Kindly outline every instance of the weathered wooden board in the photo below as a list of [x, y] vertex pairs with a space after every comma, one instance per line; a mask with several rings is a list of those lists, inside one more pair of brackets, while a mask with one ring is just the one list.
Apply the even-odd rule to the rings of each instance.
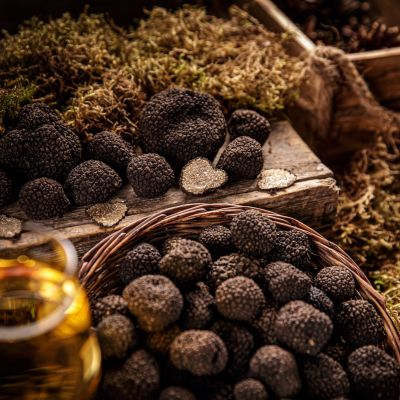
[[[317, 229], [321, 229], [330, 225], [335, 215], [338, 196], [338, 188], [330, 170], [320, 161], [294, 130], [288, 122], [279, 122], [273, 125], [272, 133], [263, 148], [264, 154], [264, 168], [283, 168], [289, 170], [295, 174], [297, 178], [295, 183], [290, 187], [271, 194], [257, 190], [255, 181], [245, 181], [228, 185], [214, 193], [200, 197], [190, 196], [183, 193], [177, 188], [173, 188], [160, 198], [154, 199], [141, 199], [136, 196], [130, 186], [126, 186], [116, 197], [124, 199], [128, 207], [128, 214], [118, 225], [111, 228], [102, 228], [93, 223], [87, 216], [83, 206], [68, 213], [61, 218], [40, 222], [45, 226], [55, 229], [74, 242], [80, 256], [101, 238], [114, 231], [152, 212], [173, 206], [193, 202], [224, 202], [242, 205], [253, 205], [266, 208], [301, 219], [305, 223]], [[13, 240], [0, 240], [0, 249], [16, 248], [21, 249], [37, 244], [38, 239], [33, 233], [23, 232], [20, 238]], [[0, 212], [10, 216], [26, 219], [24, 214], [18, 207], [16, 203]]]

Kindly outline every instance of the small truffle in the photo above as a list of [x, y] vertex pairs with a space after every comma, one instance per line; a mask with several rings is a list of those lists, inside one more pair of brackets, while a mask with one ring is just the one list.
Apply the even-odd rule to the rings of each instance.
[[222, 256], [227, 254], [231, 252], [232, 248], [231, 232], [228, 228], [221, 225], [213, 225], [203, 229], [200, 234], [198, 240], [201, 243], [209, 250], [211, 254], [214, 259]]
[[171, 235], [173, 236], [169, 236], [164, 242], [162, 246], [162, 253], [163, 255], [167, 254], [171, 249], [183, 239], [187, 240], [186, 239], [178, 235]]
[[252, 321], [251, 325], [256, 332], [261, 338], [261, 342], [264, 344], [276, 344], [277, 340], [275, 332], [275, 323], [276, 319], [279, 309], [278, 304], [272, 302], [268, 302], [264, 308], [256, 319]]
[[293, 300], [299, 300], [305, 297], [308, 292], [309, 292], [312, 282], [309, 276], [292, 265], [281, 261], [277, 261], [269, 264], [265, 267], [263, 271], [267, 287], [269, 292], [276, 301], [283, 304]]
[[301, 391], [301, 382], [295, 358], [291, 353], [275, 345], [267, 345], [259, 348], [251, 359], [249, 370], [249, 376], [260, 380], [279, 398], [293, 398]]
[[331, 267], [325, 267], [319, 271], [315, 278], [315, 285], [326, 293], [332, 300], [336, 302], [340, 302], [351, 299], [353, 297], [355, 289], [355, 282], [352, 274], [349, 270], [344, 267], [338, 266], [333, 266]]
[[180, 179], [180, 186], [183, 192], [193, 195], [203, 195], [214, 191], [223, 186], [228, 180], [228, 174], [223, 170], [214, 168], [211, 162], [207, 158], [199, 157], [188, 162], [182, 169]]
[[13, 186], [11, 178], [10, 178], [6, 172], [0, 169], [0, 208], [8, 204], [12, 201], [13, 197]]
[[163, 330], [178, 319], [181, 313], [183, 306], [183, 299], [181, 294], [177, 287], [167, 277], [160, 275], [145, 275], [132, 281], [123, 291], [123, 297], [127, 302], [129, 310], [137, 319], [141, 328], [148, 332], [154, 332]]
[[109, 227], [117, 225], [125, 216], [127, 211], [127, 206], [122, 202], [111, 202], [107, 203], [98, 203], [91, 206], [86, 210], [87, 215], [96, 223], [101, 226], [105, 227]]
[[158, 264], [161, 258], [159, 251], [152, 245], [148, 243], [141, 243], [136, 246], [125, 255], [118, 267], [118, 272], [120, 280], [125, 286], [133, 280], [143, 275], [156, 274], [158, 273]]
[[177, 285], [187, 288], [192, 286], [205, 277], [209, 269], [212, 260], [209, 252], [201, 243], [187, 239], [182, 239], [175, 243], [175, 244], [161, 260], [159, 264], [160, 272], [171, 278]]
[[95, 325], [101, 322], [101, 320], [109, 316], [116, 314], [127, 316], [129, 311], [127, 304], [125, 300], [122, 296], [116, 295], [109, 295], [104, 297], [97, 300], [92, 307], [92, 314]]
[[261, 171], [257, 184], [258, 189], [268, 191], [266, 192], [274, 193], [279, 190], [289, 187], [294, 184], [297, 178], [293, 173], [284, 169], [265, 169]]
[[157, 154], [150, 153], [138, 156], [132, 159], [127, 168], [127, 177], [135, 193], [138, 197], [151, 198], [162, 196], [172, 187], [175, 178], [173, 170], [164, 157]]
[[0, 238], [10, 239], [20, 235], [20, 234], [22, 230], [22, 221], [16, 218], [8, 217], [5, 215], [0, 214]]
[[178, 327], [180, 326], [174, 324], [163, 331], [159, 332], [154, 332], [148, 333], [146, 343], [148, 348], [154, 352], [164, 355], [168, 355], [170, 350], [171, 345], [177, 336], [181, 334], [182, 330]]
[[82, 163], [73, 169], [68, 176], [66, 183], [67, 190], [71, 195], [74, 202], [78, 205], [88, 205], [90, 204], [104, 202], [118, 191], [122, 185], [122, 181], [118, 174], [111, 168], [101, 161], [95, 160], [89, 160]]
[[22, 107], [19, 113], [18, 129], [23, 129], [29, 131], [33, 131], [42, 125], [47, 124], [51, 124], [59, 121], [59, 119], [55, 112], [47, 105], [42, 103], [34, 103], [32, 104], [28, 104]]
[[333, 326], [332, 322], [328, 316], [314, 307], [300, 300], [296, 300], [288, 303], [281, 308], [278, 313], [275, 324], [275, 332], [279, 343], [286, 346], [297, 353], [308, 355], [315, 355], [321, 351], [330, 338], [333, 330]]
[[187, 389], [181, 387], [175, 386], [169, 386], [162, 391], [159, 397], [159, 400], [196, 400], [196, 398], [192, 392]]
[[244, 179], [255, 179], [262, 169], [263, 165], [263, 152], [260, 144], [255, 140], [245, 136], [241, 136], [230, 143], [223, 152], [217, 164], [217, 168], [225, 170], [227, 173], [230, 181], [234, 181]]
[[260, 287], [251, 279], [239, 276], [224, 281], [217, 288], [215, 297], [218, 311], [224, 316], [229, 319], [245, 321], [251, 321], [258, 315], [265, 303], [264, 295]]
[[268, 396], [267, 392], [263, 384], [258, 380], [250, 378], [241, 381], [237, 383], [234, 387], [234, 400], [267, 400]]
[[362, 346], [370, 344], [379, 344], [385, 337], [383, 322], [372, 304], [365, 300], [350, 300], [340, 304], [337, 311], [336, 320], [336, 325], [343, 338], [348, 344], [356, 346]]
[[61, 216], [67, 211], [70, 206], [70, 202], [67, 197], [61, 184], [54, 180], [49, 178], [39, 178], [25, 184], [21, 189], [19, 195], [19, 205], [29, 218], [36, 219], [47, 219]]
[[312, 285], [304, 300], [305, 301], [326, 314], [331, 318], [334, 316], [335, 309], [334, 304], [330, 298], [326, 294], [326, 293]]
[[400, 370], [399, 366], [393, 358], [377, 347], [369, 345], [357, 349], [349, 356], [348, 363], [348, 371], [351, 383], [354, 390], [358, 397], [356, 398], [374, 400], [382, 399], [389, 400], [398, 400], [400, 393]]
[[173, 342], [170, 349], [170, 358], [173, 364], [176, 368], [188, 371], [196, 376], [211, 375], [217, 374], [225, 369], [228, 359], [228, 352], [221, 338], [213, 332], [205, 330], [187, 330], [179, 335]]
[[263, 256], [270, 252], [274, 246], [277, 230], [276, 225], [267, 217], [257, 210], [248, 210], [240, 213], [233, 218], [230, 226], [232, 239], [236, 247], [241, 251], [248, 254], [256, 256]]

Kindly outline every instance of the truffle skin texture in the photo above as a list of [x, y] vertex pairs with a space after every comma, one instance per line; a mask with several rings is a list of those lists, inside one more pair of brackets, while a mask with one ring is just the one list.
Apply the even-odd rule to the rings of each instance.
[[161, 273], [169, 277], [178, 285], [186, 288], [195, 285], [195, 283], [202, 280], [206, 275], [208, 271], [212, 260], [209, 252], [201, 243], [188, 239], [181, 239], [175, 243], [175, 244], [160, 261], [159, 265]]
[[221, 338], [213, 332], [205, 330], [187, 330], [179, 335], [173, 342], [170, 349], [170, 358], [172, 363], [176, 368], [188, 371], [192, 374], [197, 376], [214, 375], [223, 371], [228, 361], [228, 352]]
[[118, 174], [113, 169], [102, 162], [97, 160], [88, 160], [75, 167], [70, 173], [67, 179], [66, 184], [67, 191], [71, 194], [73, 201], [78, 205], [87, 205], [95, 203], [104, 202], [118, 191], [122, 185], [122, 181]]
[[149, 153], [151, 154], [144, 154], [133, 158], [127, 168], [127, 177], [135, 192], [138, 197], [149, 198], [159, 197], [166, 193], [172, 186], [175, 178], [173, 170], [164, 157], [157, 154]]
[[332, 358], [324, 354], [320, 354], [313, 357], [309, 357], [304, 360], [302, 368], [303, 375], [307, 393], [309, 394], [311, 398], [326, 399], [331, 399], [348, 394], [350, 390], [350, 384], [346, 373], [340, 364]]
[[81, 160], [81, 146], [78, 136], [64, 125], [60, 123], [55, 124], [46, 124], [39, 127], [34, 131], [13, 130], [0, 139], [0, 164], [4, 166], [6, 170], [15, 172], [24, 178], [33, 179], [41, 177], [46, 177], [58, 180], [64, 180], [72, 168], [74, 168]]
[[277, 336], [278, 342], [296, 352], [301, 354], [310, 355], [316, 355], [323, 348], [330, 338], [333, 330], [333, 324], [329, 317], [324, 313], [310, 305], [300, 300], [296, 300], [288, 303], [279, 310], [275, 324], [275, 332]]
[[248, 378], [237, 383], [234, 387], [234, 400], [267, 400], [268, 396], [267, 392], [263, 384], [259, 380]]
[[102, 352], [102, 356], [104, 359], [115, 358], [121, 359], [126, 357], [129, 350], [134, 346], [136, 339], [136, 334], [134, 325], [127, 317], [116, 314], [104, 318], [99, 324], [96, 330]]
[[336, 302], [340, 302], [348, 300], [354, 296], [355, 286], [355, 282], [352, 273], [344, 267], [338, 266], [333, 266], [331, 267], [326, 267], [320, 270], [316, 276], [314, 281], [315, 285], [326, 293], [332, 300]]
[[398, 400], [400, 395], [399, 391], [400, 371], [399, 367], [395, 360], [383, 351], [375, 346], [365, 346], [359, 348], [350, 354], [348, 361], [348, 372], [353, 389], [360, 399], [369, 399], [373, 400], [377, 399], [394, 400]]
[[228, 130], [233, 139], [242, 136], [246, 136], [250, 137], [254, 139], [262, 145], [263, 145], [266, 140], [270, 134], [271, 128], [269, 121], [264, 117], [255, 111], [251, 110], [244, 109], [240, 109], [233, 112], [229, 120], [228, 125]]
[[196, 398], [192, 392], [184, 388], [176, 386], [169, 386], [162, 391], [159, 397], [159, 400], [196, 400]]
[[19, 204], [28, 217], [34, 219], [47, 219], [61, 216], [67, 211], [70, 206], [70, 202], [67, 197], [61, 184], [54, 180], [49, 178], [39, 178], [25, 184], [21, 189], [19, 195]]
[[301, 269], [305, 267], [310, 263], [311, 255], [311, 249], [308, 236], [302, 232], [293, 230], [291, 231], [278, 231], [275, 240], [274, 248], [269, 256], [270, 261], [282, 261], [293, 265]]
[[13, 186], [11, 178], [8, 176], [6, 172], [0, 169], [0, 207], [2, 207], [8, 204], [12, 201], [13, 197]]
[[231, 233], [229, 229], [221, 225], [214, 225], [206, 228], [202, 230], [199, 236], [198, 241], [204, 245], [210, 252], [213, 258], [217, 258], [227, 254], [232, 250], [232, 244]]
[[237, 215], [233, 218], [230, 226], [232, 238], [235, 246], [244, 253], [256, 256], [264, 256], [272, 250], [277, 232], [276, 225], [268, 218], [258, 211], [254, 210], [246, 210]]
[[250, 360], [249, 376], [261, 380], [267, 387], [270, 390], [279, 398], [291, 398], [295, 396], [300, 392], [301, 386], [301, 382], [295, 358], [291, 353], [275, 345], [265, 345], [267, 346], [260, 347]]
[[253, 328], [258, 334], [261, 337], [263, 344], [276, 344], [277, 341], [275, 331], [275, 323], [279, 308], [277, 304], [273, 302], [267, 302], [266, 306], [261, 312], [257, 319], [253, 320], [251, 324]]
[[330, 298], [326, 294], [326, 293], [312, 285], [304, 300], [305, 301], [326, 314], [331, 318], [334, 316], [335, 309], [334, 304]]
[[258, 315], [265, 303], [264, 295], [260, 287], [251, 279], [241, 276], [228, 279], [218, 286], [215, 297], [218, 311], [225, 317], [229, 319], [245, 321], [251, 321]]
[[383, 322], [372, 304], [365, 300], [350, 300], [340, 304], [337, 311], [336, 320], [336, 325], [344, 340], [349, 344], [355, 346], [361, 346], [371, 344], [379, 344], [385, 337]]
[[89, 142], [87, 150], [90, 158], [101, 161], [105, 163], [118, 172], [121, 176], [125, 175], [129, 163], [135, 153], [133, 148], [129, 143], [113, 132], [104, 131], [95, 135], [93, 139]]
[[101, 322], [101, 320], [111, 315], [118, 314], [122, 315], [127, 316], [129, 311], [125, 300], [122, 296], [116, 295], [109, 295], [104, 297], [97, 300], [92, 307], [92, 314], [95, 325]]
[[146, 343], [148, 348], [153, 351], [159, 353], [163, 355], [168, 355], [169, 353], [170, 347], [175, 338], [183, 331], [178, 327], [180, 326], [174, 324], [165, 330], [161, 332], [148, 333]]
[[241, 136], [230, 143], [223, 152], [217, 164], [217, 168], [225, 170], [228, 174], [229, 180], [234, 181], [244, 179], [255, 179], [263, 168], [263, 154], [261, 145], [255, 140], [249, 137]]
[[192, 159], [202, 156], [209, 159], [213, 159], [224, 142], [227, 130], [226, 122], [219, 103], [210, 95], [185, 89], [171, 88], [155, 94], [145, 106], [138, 121], [140, 143], [145, 152], [157, 153], [171, 159], [179, 165], [183, 165]]
[[179, 290], [167, 277], [159, 275], [145, 275], [131, 282], [123, 291], [123, 297], [127, 302], [129, 310], [137, 319], [142, 329], [148, 332], [155, 332], [164, 330], [169, 325], [176, 321], [180, 316], [183, 306], [183, 299]]
[[309, 291], [312, 283], [310, 277], [292, 265], [284, 262], [277, 261], [269, 264], [264, 269], [264, 275], [267, 287], [269, 292], [276, 301], [283, 304], [293, 300], [298, 300], [304, 298]]
[[181, 317], [181, 325], [186, 329], [204, 329], [210, 324], [215, 314], [215, 301], [208, 288], [203, 282], [198, 282], [196, 288], [188, 293], [184, 297], [184, 310]]
[[31, 104], [28, 104], [22, 107], [19, 114], [18, 129], [24, 129], [29, 131], [33, 131], [40, 126], [46, 124], [51, 124], [59, 121], [59, 119], [55, 112], [47, 105], [42, 103], [35, 103]]
[[158, 272], [158, 264], [161, 258], [159, 251], [152, 245], [148, 243], [141, 243], [128, 252], [119, 265], [118, 270], [120, 281], [127, 286], [132, 280], [144, 275], [155, 274]]

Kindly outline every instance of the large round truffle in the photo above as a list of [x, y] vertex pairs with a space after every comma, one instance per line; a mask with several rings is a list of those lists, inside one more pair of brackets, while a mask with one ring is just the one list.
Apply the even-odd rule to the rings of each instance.
[[268, 396], [267, 392], [263, 384], [258, 380], [250, 378], [241, 381], [237, 383], [234, 387], [234, 400], [267, 400]]
[[349, 270], [344, 267], [340, 266], [332, 266], [330, 267], [326, 267], [320, 270], [316, 276], [314, 282], [316, 286], [324, 291], [333, 301], [340, 302], [351, 299], [354, 294], [355, 288], [355, 281], [352, 274]]
[[13, 195], [13, 186], [11, 178], [10, 178], [6, 172], [0, 169], [0, 207], [2, 207], [6, 205], [12, 201]]
[[33, 131], [40, 126], [46, 124], [51, 124], [59, 121], [59, 119], [55, 112], [47, 105], [43, 103], [31, 103], [33, 104], [28, 104], [22, 107], [19, 113], [18, 129], [23, 129], [29, 131]]
[[199, 236], [199, 242], [203, 244], [210, 252], [214, 259], [229, 253], [232, 249], [231, 231], [228, 228], [221, 225], [212, 225], [202, 230]]

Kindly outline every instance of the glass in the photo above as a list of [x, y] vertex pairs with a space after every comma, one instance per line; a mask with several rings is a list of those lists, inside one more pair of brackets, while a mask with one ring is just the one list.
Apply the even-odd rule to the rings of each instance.
[[0, 251], [0, 399], [43, 400], [70, 400], [89, 399], [94, 393], [98, 383], [101, 358], [97, 340], [91, 329], [91, 323], [89, 303], [86, 295], [75, 275], [77, 262], [75, 252], [71, 244], [41, 231], [36, 234], [42, 238], [39, 244], [20, 255]]

